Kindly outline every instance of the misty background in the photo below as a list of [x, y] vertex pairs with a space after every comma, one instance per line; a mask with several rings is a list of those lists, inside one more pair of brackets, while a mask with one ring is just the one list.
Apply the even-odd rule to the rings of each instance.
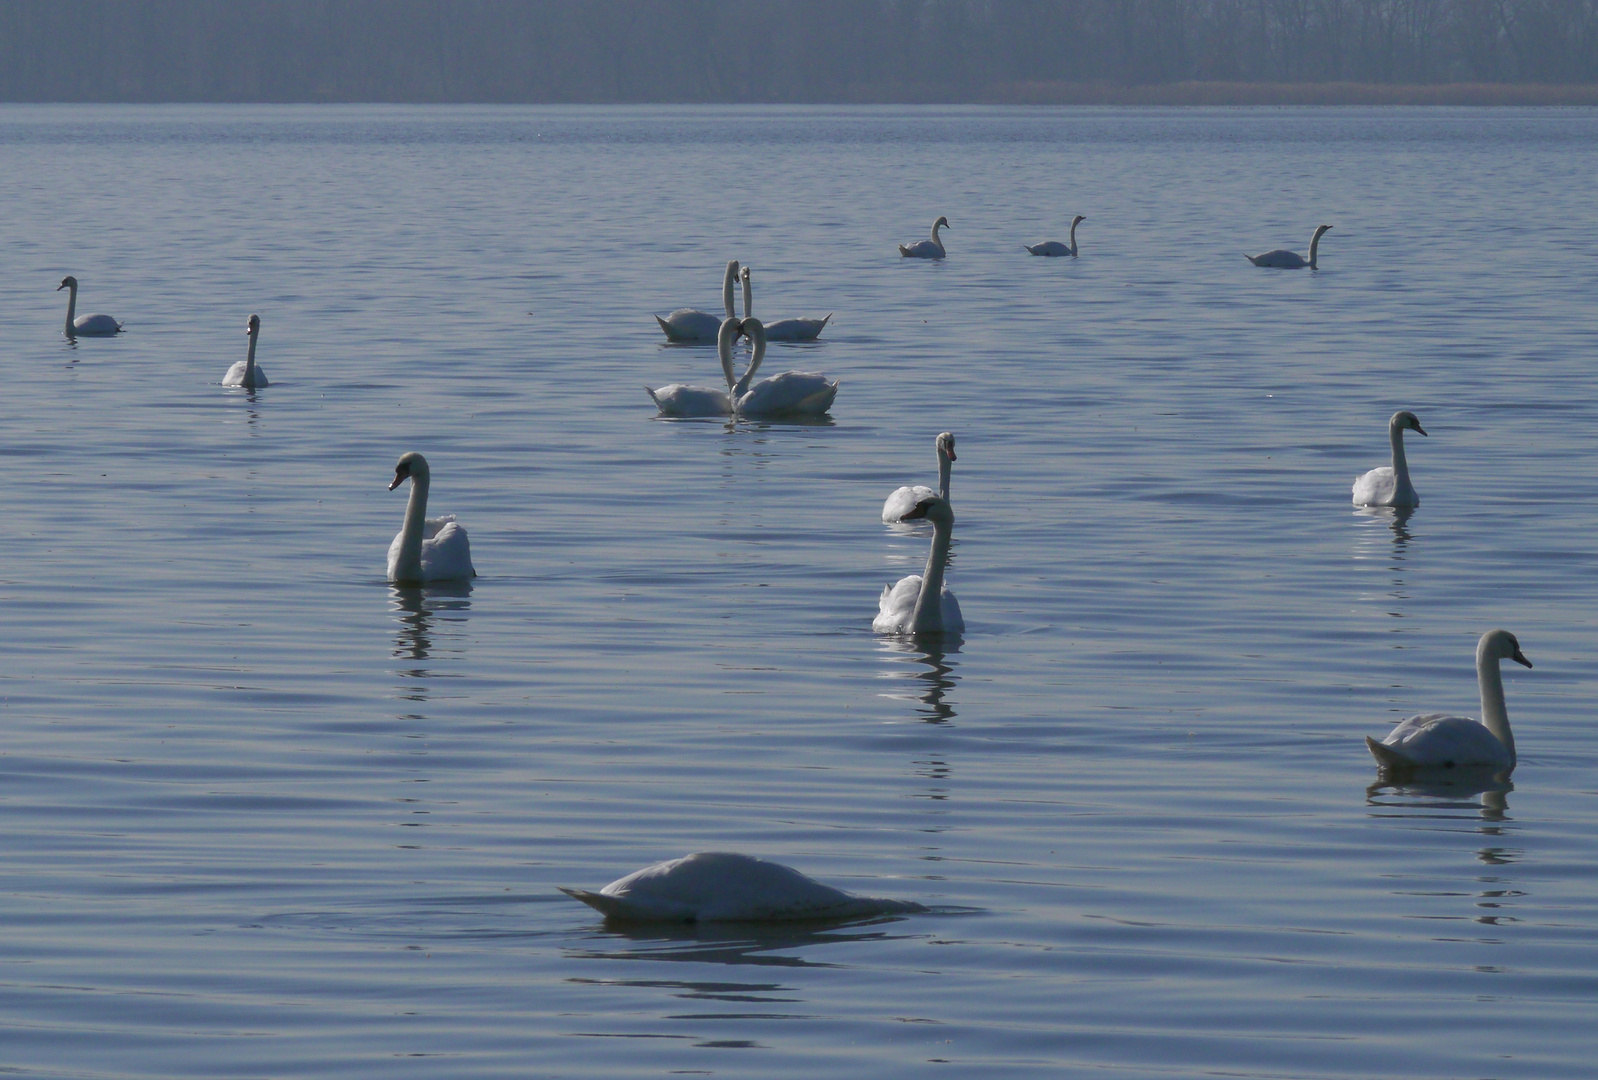
[[1572, 86], [1598, 84], [1598, 0], [767, 0], [82, 0], [0, 0], [0, 99], [13, 101], [246, 102], [781, 102], [1138, 100], [1126, 88], [1232, 84], [1215, 99], [1248, 98], [1247, 85], [1277, 84]]

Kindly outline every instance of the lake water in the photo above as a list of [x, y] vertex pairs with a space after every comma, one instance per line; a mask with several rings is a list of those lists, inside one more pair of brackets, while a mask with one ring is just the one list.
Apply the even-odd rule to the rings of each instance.
[[[0, 107], [0, 429], [8, 542], [0, 605], [0, 1069], [25, 1077], [954, 1077], [1589, 1078], [1598, 1049], [1598, 491], [1597, 110], [118, 108]], [[650, 862], [708, 848], [761, 854], [853, 891], [920, 901], [931, 913], [845, 925], [612, 930], [555, 886], [596, 887]], [[766, 370], [815, 369], [843, 379], [830, 423], [660, 421], [642, 386], [719, 378], [713, 352], [664, 345], [650, 313], [714, 307], [728, 258], [754, 266], [757, 313], [836, 316], [816, 346], [772, 348]], [[1516, 632], [1535, 670], [1504, 665], [1521, 760], [1507, 792], [1382, 786], [1361, 739], [1416, 711], [1478, 712], [1473, 646], [1494, 625]], [[880, 525], [880, 501], [897, 484], [934, 482], [933, 436], [956, 431], [954, 587], [970, 627], [941, 648], [871, 633], [881, 586], [921, 567], [929, 535]], [[481, 575], [468, 589], [395, 590], [383, 574], [406, 494], [384, 490], [401, 452], [430, 458], [434, 510], [459, 514]], [[1351, 478], [1387, 460], [1386, 418], [1413, 408], [1431, 436], [1408, 443], [1423, 506], [1408, 520], [1351, 511]], [[255, 311], [270, 388], [253, 395], [219, 386]], [[65, 273], [83, 281], [79, 309], [124, 320], [120, 338], [64, 340]], [[1255, 270], [1242, 252], [1304, 245], [1327, 222], [1317, 273]], [[943, 264], [897, 257], [940, 213], [951, 221]], [[1081, 212], [1079, 259], [1031, 259], [1019, 244], [1064, 236]]]

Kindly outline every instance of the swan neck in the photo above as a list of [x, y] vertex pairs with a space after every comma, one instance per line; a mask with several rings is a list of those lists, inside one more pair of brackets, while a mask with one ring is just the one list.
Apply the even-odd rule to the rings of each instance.
[[1397, 486], [1401, 489], [1410, 487], [1411, 483], [1403, 437], [1403, 429], [1393, 424], [1390, 428], [1390, 440], [1392, 452], [1392, 465]]
[[400, 549], [393, 576], [398, 580], [420, 580], [422, 576], [421, 553], [425, 529], [425, 517], [430, 476], [413, 474], [400, 540]]
[[723, 294], [724, 308], [724, 314], [726, 318], [737, 318], [734, 302], [734, 288], [738, 273], [738, 263], [734, 261], [729, 263], [724, 276]]
[[941, 249], [942, 245], [939, 231], [942, 226], [941, 221], [933, 224], [931, 235], [932, 242]]
[[745, 274], [742, 279], [743, 318], [749, 318], [752, 314], [752, 285], [751, 276]]
[[1509, 725], [1499, 658], [1477, 652], [1477, 672], [1481, 698], [1482, 722], [1507, 750], [1511, 765], [1516, 761], [1515, 742]]
[[245, 385], [251, 387], [255, 386], [256, 376], [256, 356], [257, 334], [252, 332], [249, 336], [246, 366]]
[[1078, 222], [1073, 221], [1070, 231], [1070, 245], [1071, 253], [1074, 257], [1077, 253], [1077, 246], [1076, 233]]
[[69, 299], [65, 325], [65, 331], [69, 337], [74, 333], [75, 311], [78, 287], [75, 283], [68, 286], [69, 292]]
[[734, 388], [731, 395], [736, 406], [738, 399], [746, 393], [751, 382], [764, 357], [766, 349], [766, 340], [763, 331], [756, 331], [752, 336], [753, 345], [750, 363]]
[[952, 516], [934, 521], [934, 537], [931, 550], [923, 573], [920, 592], [913, 612], [909, 630], [913, 633], [942, 631], [941, 597], [952, 540]]
[[718, 355], [729, 392], [734, 390], [737, 379], [734, 373], [732, 349], [733, 334], [729, 328], [724, 324], [722, 331], [718, 333]]
[[1323, 234], [1319, 231], [1313, 236], [1310, 247], [1308, 265], [1310, 269], [1317, 269], [1318, 245]]
[[948, 500], [950, 496], [949, 492], [951, 473], [951, 462], [947, 455], [940, 451], [938, 455], [938, 493], [941, 498]]

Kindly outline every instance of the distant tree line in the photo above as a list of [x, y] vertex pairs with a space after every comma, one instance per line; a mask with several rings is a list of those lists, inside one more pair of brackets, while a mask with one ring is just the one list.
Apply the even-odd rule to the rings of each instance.
[[0, 0], [0, 99], [15, 101], [791, 102], [897, 100], [978, 101], [999, 99], [1015, 84], [1093, 84], [1130, 87], [1189, 82], [1434, 84], [1439, 83], [1598, 84], [1598, 0], [48, 0]]

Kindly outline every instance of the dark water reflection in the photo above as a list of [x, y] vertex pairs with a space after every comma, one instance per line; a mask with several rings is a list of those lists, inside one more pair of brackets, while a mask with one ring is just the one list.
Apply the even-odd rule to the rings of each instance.
[[[922, 706], [915, 711], [926, 723], [944, 724], [957, 717], [953, 701], [946, 700], [958, 684], [957, 663], [952, 659], [960, 653], [962, 639], [957, 635], [886, 636], [880, 639], [880, 647], [892, 667], [882, 677], [907, 681], [909, 686], [882, 695], [888, 698], [919, 701]], [[907, 670], [912, 663], [918, 670]]]

